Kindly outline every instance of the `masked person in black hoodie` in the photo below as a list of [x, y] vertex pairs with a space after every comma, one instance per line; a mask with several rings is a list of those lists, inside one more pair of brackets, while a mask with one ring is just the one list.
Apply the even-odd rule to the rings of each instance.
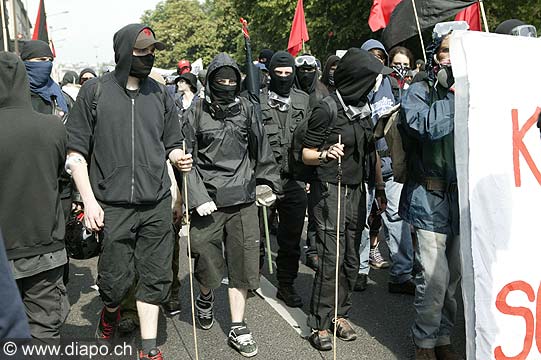
[[[305, 184], [296, 177], [290, 165], [290, 154], [293, 132], [297, 124], [308, 115], [308, 97], [304, 92], [293, 87], [295, 78], [295, 64], [294, 59], [287, 51], [277, 51], [269, 62], [270, 77], [269, 90], [261, 93], [260, 100], [263, 124], [279, 168], [284, 197], [275, 203], [280, 220], [277, 232], [277, 239], [279, 246], [277, 258], [277, 278], [279, 283], [277, 297], [282, 300], [290, 307], [302, 307], [302, 300], [293, 287], [298, 272], [300, 253], [300, 243], [306, 210], [306, 201]], [[262, 239], [265, 231], [260, 231]]]
[[[304, 141], [303, 160], [305, 164], [317, 166], [317, 177], [310, 185], [314, 203], [314, 214], [317, 225], [316, 245], [319, 258], [318, 268], [314, 280], [308, 325], [314, 330], [308, 341], [318, 350], [332, 350], [332, 336], [329, 329], [337, 326], [337, 336], [346, 341], [354, 340], [357, 336], [347, 319], [351, 304], [351, 297], [356, 281], [359, 264], [358, 249], [366, 212], [365, 193], [363, 186], [363, 168], [366, 158], [374, 149], [370, 107], [367, 96], [373, 88], [380, 73], [387, 74], [393, 71], [386, 67], [367, 51], [352, 47], [340, 61], [334, 75], [337, 90], [331, 95], [337, 105], [337, 115], [334, 126], [330, 126], [332, 120], [329, 105], [322, 101], [314, 110], [311, 115]], [[338, 195], [340, 189], [341, 195], [340, 239], [336, 239]], [[340, 241], [338, 285], [335, 284], [336, 250], [336, 241]], [[333, 319], [335, 306], [335, 286], [338, 286], [338, 297], [337, 320]], [[337, 187], [339, 175], [343, 186]], [[341, 166], [337, 165], [341, 156]], [[341, 143], [337, 142], [341, 134]], [[380, 171], [378, 180], [382, 180]]]
[[295, 58], [295, 64], [296, 68], [295, 75], [295, 86], [309, 95], [309, 103], [310, 109], [314, 108], [319, 102], [323, 98], [329, 94], [329, 90], [327, 88], [319, 79], [320, 72], [317, 66], [317, 59], [313, 56], [309, 54], [305, 54]]
[[166, 165], [167, 158], [182, 171], [191, 171], [191, 155], [186, 155], [182, 149], [182, 135], [174, 102], [164, 87], [148, 76], [153, 65], [155, 49], [164, 50], [164, 45], [156, 40], [151, 29], [140, 24], [130, 24], [119, 30], [113, 38], [116, 64], [115, 71], [89, 81], [82, 87], [67, 125], [69, 137], [66, 168], [70, 170], [84, 202], [86, 227], [96, 231], [102, 230], [102, 250], [98, 267], [98, 284], [104, 305], [96, 332], [98, 338], [111, 339], [120, 315], [118, 306], [137, 277], [135, 295], [140, 322], [142, 349], [139, 353], [139, 359], [162, 359], [162, 352], [156, 348], [156, 340], [159, 305], [167, 298], [170, 289], [173, 246], [170, 182]]
[[[249, 100], [239, 97], [241, 74], [236, 64], [226, 53], [219, 53], [208, 67], [205, 96], [184, 114], [184, 125], [193, 131], [195, 140], [193, 145], [194, 169], [188, 176], [189, 208], [194, 210], [190, 224], [192, 258], [196, 259], [194, 273], [200, 285], [200, 291], [195, 304], [198, 324], [207, 331], [214, 324], [214, 289], [220, 287], [226, 266], [229, 280], [228, 291], [232, 323], [227, 342], [244, 356], [249, 357], [257, 355], [257, 346], [250, 331], [244, 322], [244, 314], [247, 290], [259, 288], [259, 239], [256, 201], [267, 206], [271, 205], [275, 198], [273, 194], [281, 191], [279, 173], [263, 128], [255, 116], [254, 109]], [[225, 247], [225, 260], [221, 247]]]
[[[0, 169], [0, 224], [4, 237], [8, 260], [24, 304], [32, 336], [41, 339], [52, 339], [61, 337], [59, 331], [68, 314], [69, 304], [63, 278], [63, 268], [67, 261], [64, 243], [64, 221], [60, 199], [58, 180], [62, 172], [66, 154], [66, 132], [60, 119], [56, 116], [39, 114], [33, 110], [28, 80], [24, 64], [13, 54], [0, 51]], [[7, 295], [2, 288], [2, 297]]]

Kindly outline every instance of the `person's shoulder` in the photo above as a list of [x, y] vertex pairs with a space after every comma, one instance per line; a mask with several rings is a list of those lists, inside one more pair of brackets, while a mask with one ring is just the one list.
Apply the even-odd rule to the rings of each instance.
[[302, 101], [308, 101], [309, 95], [305, 92], [297, 88], [293, 87], [291, 90], [291, 95], [292, 99], [294, 98], [298, 99]]
[[43, 134], [47, 133], [57, 137], [64, 137], [66, 133], [66, 129], [60, 117], [56, 115], [42, 114], [34, 111], [35, 129]]

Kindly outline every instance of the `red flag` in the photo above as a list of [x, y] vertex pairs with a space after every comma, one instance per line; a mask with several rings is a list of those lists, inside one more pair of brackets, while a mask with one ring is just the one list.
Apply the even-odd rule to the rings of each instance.
[[457, 14], [454, 21], [464, 21], [468, 22], [471, 31], [482, 31], [481, 25], [480, 10], [480, 6], [478, 2], [466, 8]]
[[369, 18], [368, 23], [372, 31], [374, 32], [386, 27], [389, 22], [392, 13], [394, 9], [401, 0], [373, 0], [373, 4], [371, 10]]
[[49, 44], [49, 40], [47, 27], [45, 9], [44, 0], [40, 0], [39, 8], [34, 29], [34, 34], [33, 32], [32, 40], [41, 40]]
[[288, 51], [292, 56], [296, 56], [302, 48], [303, 42], [309, 41], [309, 37], [306, 24], [303, 7], [303, 0], [298, 0], [296, 9], [292, 25], [288, 45]]

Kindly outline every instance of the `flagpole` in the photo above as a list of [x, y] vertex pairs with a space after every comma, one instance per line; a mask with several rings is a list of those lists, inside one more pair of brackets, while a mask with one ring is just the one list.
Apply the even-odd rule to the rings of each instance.
[[484, 25], [485, 29], [485, 33], [486, 31], [488, 34], [489, 30], [486, 15], [483, 0], [479, 0], [480, 8]]
[[418, 16], [416, 8], [416, 5], [415, 0], [412, 0], [413, 7], [416, 21], [416, 23], [419, 35], [422, 48], [422, 51], [425, 63], [427, 63], [427, 61], [425, 49], [424, 42]]
[[[16, 5], [16, 1], [14, 0], [12, 2], [13, 23], [14, 35], [13, 33], [14, 45], [14, 50], [17, 55], [19, 54], [18, 38], [17, 33], [17, 20]], [[0, 0], [0, 1], [4, 1], [2, 0]]]
[[8, 41], [9, 41], [7, 33], [7, 25], [5, 17], [5, 8], [4, 0], [0, 0], [0, 11], [2, 18], [2, 22], [3, 42], [3, 47], [4, 51], [8, 52], [9, 50], [9, 46]]

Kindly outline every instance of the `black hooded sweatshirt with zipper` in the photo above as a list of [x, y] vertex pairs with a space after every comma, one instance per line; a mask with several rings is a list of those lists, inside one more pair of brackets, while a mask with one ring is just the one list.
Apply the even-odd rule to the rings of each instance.
[[[149, 77], [141, 80], [139, 88], [134, 97], [125, 89], [131, 67], [133, 47], [138, 34], [146, 26], [138, 24], [131, 24], [118, 31], [114, 37], [114, 45], [116, 66], [115, 71], [104, 75], [100, 78], [87, 81], [79, 92], [76, 103], [70, 114], [67, 124], [69, 138], [68, 149], [81, 153], [87, 160], [91, 185], [96, 199], [107, 204], [133, 205], [154, 204], [169, 195], [170, 181], [166, 166], [166, 159], [172, 150], [182, 148], [182, 135], [174, 101], [164, 87]], [[100, 90], [96, 108], [96, 120], [92, 115], [92, 103], [95, 98], [98, 81], [100, 82]]]
[[13, 260], [41, 255], [64, 249], [64, 219], [61, 206], [58, 182], [65, 163], [67, 136], [64, 126], [58, 116], [39, 114], [33, 110], [30, 95], [29, 83], [24, 65], [18, 57], [10, 53], [0, 52], [0, 209], [0, 227], [3, 232], [8, 259]]
[[[207, 202], [214, 201], [218, 208], [253, 203], [256, 198], [255, 193], [256, 185], [263, 184], [269, 185], [278, 195], [282, 192], [278, 167], [275, 161], [269, 142], [262, 125], [257, 119], [254, 112], [254, 107], [248, 100], [238, 97], [240, 93], [240, 72], [235, 62], [226, 53], [220, 53], [213, 60], [208, 68], [206, 86], [206, 93], [208, 97], [186, 111], [183, 117], [183, 126], [188, 129], [186, 133], [193, 133], [193, 162], [194, 170], [189, 173], [188, 179], [189, 205], [191, 210]], [[209, 84], [215, 72], [220, 68], [226, 66], [233, 68], [237, 77], [236, 101], [241, 110], [236, 114], [226, 116], [223, 120], [211, 115], [209, 104], [212, 91]]]

